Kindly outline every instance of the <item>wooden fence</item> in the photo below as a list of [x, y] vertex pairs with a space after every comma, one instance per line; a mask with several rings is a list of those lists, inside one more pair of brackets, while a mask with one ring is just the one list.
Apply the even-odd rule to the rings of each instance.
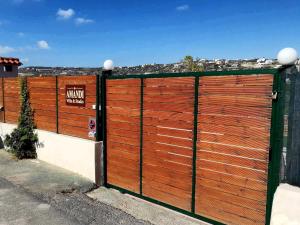
[[4, 106], [3, 104], [4, 110], [4, 116], [5, 122], [10, 123], [16, 123], [18, 120], [20, 108], [20, 86], [19, 79], [15, 78], [4, 78], [6, 79], [2, 79], [3, 84], [2, 89], [3, 87], [3, 93], [2, 91]]
[[32, 108], [34, 111], [34, 116], [36, 125], [38, 129], [45, 130], [53, 132], [57, 132], [56, 115], [56, 77], [31, 77], [27, 79], [30, 96], [30, 100]]
[[[274, 144], [275, 137], [274, 130], [283, 129], [273, 123], [280, 109], [277, 100], [272, 101], [272, 91], [279, 89], [277, 72], [267, 71], [245, 72], [241, 71], [216, 75], [212, 74], [171, 75], [126, 76], [122, 77], [113, 76], [106, 80], [106, 119], [105, 119], [107, 135], [105, 140], [107, 186], [127, 192], [137, 196], [178, 210], [212, 223], [239, 224], [264, 224], [269, 222], [271, 201], [275, 189], [271, 184], [275, 184], [279, 172], [278, 167], [279, 161], [274, 155], [280, 154], [280, 143]], [[271, 147], [277, 153], [271, 156]]]
[[[34, 112], [34, 119], [38, 129], [44, 130], [77, 137], [94, 140], [95, 139], [89, 136], [89, 120], [96, 117], [96, 111], [92, 109], [92, 105], [96, 104], [96, 76], [58, 76], [28, 77], [27, 81], [29, 92], [31, 105]], [[20, 106], [20, 78], [2, 78], [0, 81], [0, 102], [5, 110], [0, 113], [1, 122], [16, 124], [18, 121]], [[85, 104], [84, 106], [71, 106], [66, 104], [66, 85], [84, 85], [86, 89]]]
[[[180, 74], [147, 75], [102, 77], [102, 85], [106, 91], [101, 102], [104, 144], [105, 185], [115, 188], [156, 203], [172, 208], [214, 224], [269, 224], [272, 198], [279, 181], [279, 166], [282, 144], [282, 103], [281, 76], [278, 70], [261, 70], [257, 71], [245, 71]], [[96, 117], [96, 110], [92, 109], [97, 100], [97, 76], [61, 76], [57, 77], [27, 77], [31, 104], [34, 111], [34, 118], [38, 129], [94, 140], [89, 135], [89, 120]], [[18, 120], [20, 107], [20, 91], [19, 78], [1, 78], [0, 83], [0, 102], [5, 110], [0, 113], [0, 121], [16, 124]], [[77, 86], [84, 87], [85, 93], [84, 104], [72, 105], [66, 103], [66, 89]], [[272, 92], [277, 92], [279, 98], [273, 99]]]

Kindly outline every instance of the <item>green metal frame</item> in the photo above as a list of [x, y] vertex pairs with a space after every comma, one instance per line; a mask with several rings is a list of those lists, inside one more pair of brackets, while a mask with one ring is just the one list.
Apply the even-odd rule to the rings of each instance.
[[99, 111], [100, 103], [100, 98], [99, 100], [100, 96], [99, 97], [100, 93], [100, 86], [99, 88], [100, 80], [100, 76], [98, 75], [96, 75], [96, 138], [95, 136], [96, 142], [99, 142], [101, 138], [102, 134], [102, 132], [100, 130], [100, 120], [101, 122], [100, 113], [100, 109]]
[[[140, 193], [136, 193], [114, 185], [107, 183], [107, 171], [106, 162], [107, 158], [106, 139], [106, 93], [102, 97], [101, 106], [103, 115], [102, 119], [103, 127], [104, 148], [105, 180], [104, 185], [109, 188], [113, 188], [125, 193], [127, 193], [148, 201], [171, 209], [212, 224], [219, 225], [223, 224], [223, 223], [195, 214], [195, 200], [196, 178], [196, 155], [198, 112], [199, 79], [204, 76], [219, 76], [242, 75], [271, 74], [274, 76], [273, 87], [273, 91], [278, 92], [278, 99], [272, 101], [271, 131], [270, 129], [270, 154], [272, 154], [269, 161], [268, 175], [268, 179], [266, 213], [266, 225], [270, 224], [273, 196], [279, 183], [280, 160], [282, 148], [283, 120], [284, 88], [284, 87], [281, 75], [284, 73], [284, 69], [263, 69], [259, 70], [242, 70], [226, 71], [204, 72], [180, 73], [151, 74], [131, 75], [119, 76], [115, 75], [108, 77], [104, 77], [103, 87], [105, 92], [105, 79], [120, 79], [141, 78], [141, 101], [140, 130], [141, 128], [140, 143]], [[152, 198], [143, 195], [142, 189], [142, 185], [143, 139], [143, 105], [144, 79], [149, 78], [167, 78], [170, 77], [195, 77], [195, 94], [194, 117], [193, 151], [192, 199], [191, 204], [192, 204], [191, 211], [187, 211]]]
[[125, 189], [111, 184], [106, 184], [105, 186], [108, 188], [112, 188], [117, 190], [121, 192], [122, 193], [130, 194], [131, 195], [142, 199], [150, 202], [167, 208], [173, 210], [200, 220], [211, 224], [218, 225], [226, 225], [223, 223], [219, 222], [190, 212], [177, 207], [171, 205], [154, 199]]
[[273, 100], [272, 107], [271, 129], [270, 134], [270, 146], [269, 157], [268, 180], [267, 200], [266, 215], [266, 224], [270, 224], [271, 215], [272, 209], [272, 205], [274, 194], [280, 182], [280, 166], [283, 143], [283, 137], [284, 121], [283, 117], [284, 113], [284, 105], [285, 91], [283, 79], [283, 75], [284, 71], [279, 69], [274, 75], [273, 92], [277, 92], [278, 96], [276, 100]]
[[143, 193], [143, 187], [142, 183], [143, 175], [143, 111], [144, 99], [143, 101], [144, 95], [144, 78], [141, 78], [140, 97], [141, 95], [140, 102], [140, 169], [140, 195], [144, 194]]
[[103, 142], [103, 162], [104, 176], [104, 180], [103, 182], [105, 186], [107, 183], [107, 153], [106, 148], [107, 144], [106, 119], [106, 80], [108, 77], [106, 73], [104, 72], [102, 72], [101, 81], [101, 116], [102, 128], [101, 126], [102, 132], [101, 139]]
[[157, 78], [178, 77], [195, 77], [200, 76], [198, 77], [207, 76], [218, 76], [239, 75], [244, 75], [265, 74], [275, 74], [279, 71], [276, 69], [263, 69], [259, 70], [255, 69], [256, 70], [243, 70], [223, 71], [218, 71], [200, 72], [196, 72], [176, 73], [169, 73], [151, 74], [147, 74], [127, 75], [113, 75], [107, 78], [108, 79], [119, 79], [138, 78]]
[[195, 213], [195, 205], [196, 187], [196, 170], [197, 152], [197, 141], [198, 123], [198, 107], [199, 85], [199, 76], [195, 77], [194, 92], [194, 123], [193, 146], [193, 160], [192, 167], [193, 165], [192, 178], [192, 192], [191, 211], [193, 213]]

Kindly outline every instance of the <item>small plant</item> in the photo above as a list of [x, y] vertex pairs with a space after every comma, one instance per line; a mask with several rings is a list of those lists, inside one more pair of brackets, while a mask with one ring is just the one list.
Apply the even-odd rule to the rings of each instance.
[[35, 127], [33, 115], [33, 111], [32, 111], [29, 99], [29, 94], [27, 86], [27, 82], [25, 78], [21, 78], [21, 108], [18, 122], [18, 126], [10, 135], [6, 135], [4, 143], [7, 147], [9, 152], [13, 153], [18, 159], [31, 158], [37, 158], [36, 148], [36, 144], [38, 143], [38, 136], [34, 131]]

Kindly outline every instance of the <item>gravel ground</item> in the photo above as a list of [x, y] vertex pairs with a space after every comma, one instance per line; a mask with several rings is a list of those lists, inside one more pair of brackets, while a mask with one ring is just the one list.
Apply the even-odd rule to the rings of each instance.
[[102, 187], [87, 194], [90, 197], [98, 201], [120, 209], [133, 216], [138, 219], [142, 219], [156, 225], [173, 225], [177, 224], [182, 225], [206, 225], [208, 224], [198, 220], [166, 208], [143, 200], [132, 196], [127, 194], [123, 194], [118, 191], [113, 189], [109, 189]]

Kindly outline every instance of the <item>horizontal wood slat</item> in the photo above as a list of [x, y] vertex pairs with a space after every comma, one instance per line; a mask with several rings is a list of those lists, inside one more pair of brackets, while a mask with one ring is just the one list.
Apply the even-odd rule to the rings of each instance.
[[5, 122], [13, 124], [17, 124], [18, 122], [20, 107], [20, 102], [21, 104], [20, 97], [20, 78], [4, 78], [4, 102], [5, 118]]
[[197, 177], [196, 182], [196, 213], [210, 218], [219, 221], [230, 224], [265, 224], [266, 202], [266, 196], [268, 173], [268, 153], [270, 138], [270, 125], [272, 101], [271, 97], [273, 81], [273, 75], [250, 75], [248, 76], [221, 76], [201, 77], [199, 87], [198, 126], [196, 172]]
[[143, 185], [143, 189], [147, 196], [154, 199], [158, 199], [161, 201], [171, 205], [176, 206], [183, 209], [190, 210], [190, 205], [191, 199], [189, 191], [184, 191], [180, 189], [175, 188], [171, 188], [173, 187], [164, 183], [163, 184], [149, 181], [149, 180], [144, 179]]
[[[106, 106], [107, 118], [107, 166], [107, 182], [134, 192], [139, 194], [140, 182], [140, 173], [139, 169], [140, 161], [140, 97], [141, 82], [140, 79], [130, 79], [128, 80], [107, 80], [106, 100], [107, 100]], [[115, 91], [117, 90], [124, 90], [122, 91]]]
[[38, 129], [45, 130], [53, 132], [56, 132], [56, 77], [42, 77], [44, 78], [36, 77], [29, 77], [27, 80], [28, 88], [30, 95], [30, 100], [31, 104], [34, 114], [35, 123]]
[[218, 116], [222, 116], [222, 114], [233, 116], [237, 116], [237, 117], [246, 113], [249, 117], [254, 118], [267, 118], [270, 116], [271, 108], [259, 108], [244, 106], [246, 107], [241, 107], [229, 105], [224, 106], [218, 105], [213, 105], [209, 103], [208, 102], [205, 106], [201, 101], [199, 105], [199, 111], [200, 109], [205, 107], [205, 115]]
[[257, 87], [261, 86], [268, 87], [272, 86], [273, 82], [273, 75], [269, 74], [256, 74], [258, 75], [252, 74], [254, 75], [235, 75], [229, 76], [231, 75], [217, 76], [205, 76], [201, 77], [201, 81], [200, 86], [210, 86], [217, 87], [221, 86], [226, 87], [243, 87], [252, 86]]
[[[167, 90], [165, 87], [168, 87], [169, 90], [173, 90], [171, 89], [175, 87], [178, 88], [182, 88], [189, 87], [193, 90], [192, 88], [194, 85], [194, 77], [179, 77], [175, 78], [157, 78], [145, 79], [145, 87], [156, 88], [156, 90], [159, 90], [160, 87], [164, 87], [164, 89]], [[176, 92], [180, 94], [180, 90], [177, 89]], [[149, 90], [145, 89], [145, 93], [147, 93], [147, 91]]]
[[199, 160], [204, 160], [218, 162], [226, 164], [230, 164], [234, 165], [258, 170], [267, 171], [268, 167], [267, 162], [264, 160], [256, 160], [252, 158], [245, 158], [234, 155], [218, 154], [214, 152], [200, 151], [199, 151], [197, 156]]
[[244, 210], [243, 211], [243, 207], [238, 206], [214, 199], [207, 196], [208, 197], [197, 200], [196, 207], [197, 208], [202, 211], [199, 214], [208, 218], [225, 223], [226, 224], [240, 224], [245, 225], [260, 224], [264, 224], [264, 215], [260, 214], [259, 215], [256, 211]]
[[144, 119], [143, 140], [143, 194], [147, 196], [189, 211], [191, 210], [191, 203], [192, 151], [193, 143], [192, 136], [193, 132], [194, 106], [194, 87], [195, 77], [187, 78], [165, 78], [145, 79], [144, 84], [144, 104], [143, 115]]

